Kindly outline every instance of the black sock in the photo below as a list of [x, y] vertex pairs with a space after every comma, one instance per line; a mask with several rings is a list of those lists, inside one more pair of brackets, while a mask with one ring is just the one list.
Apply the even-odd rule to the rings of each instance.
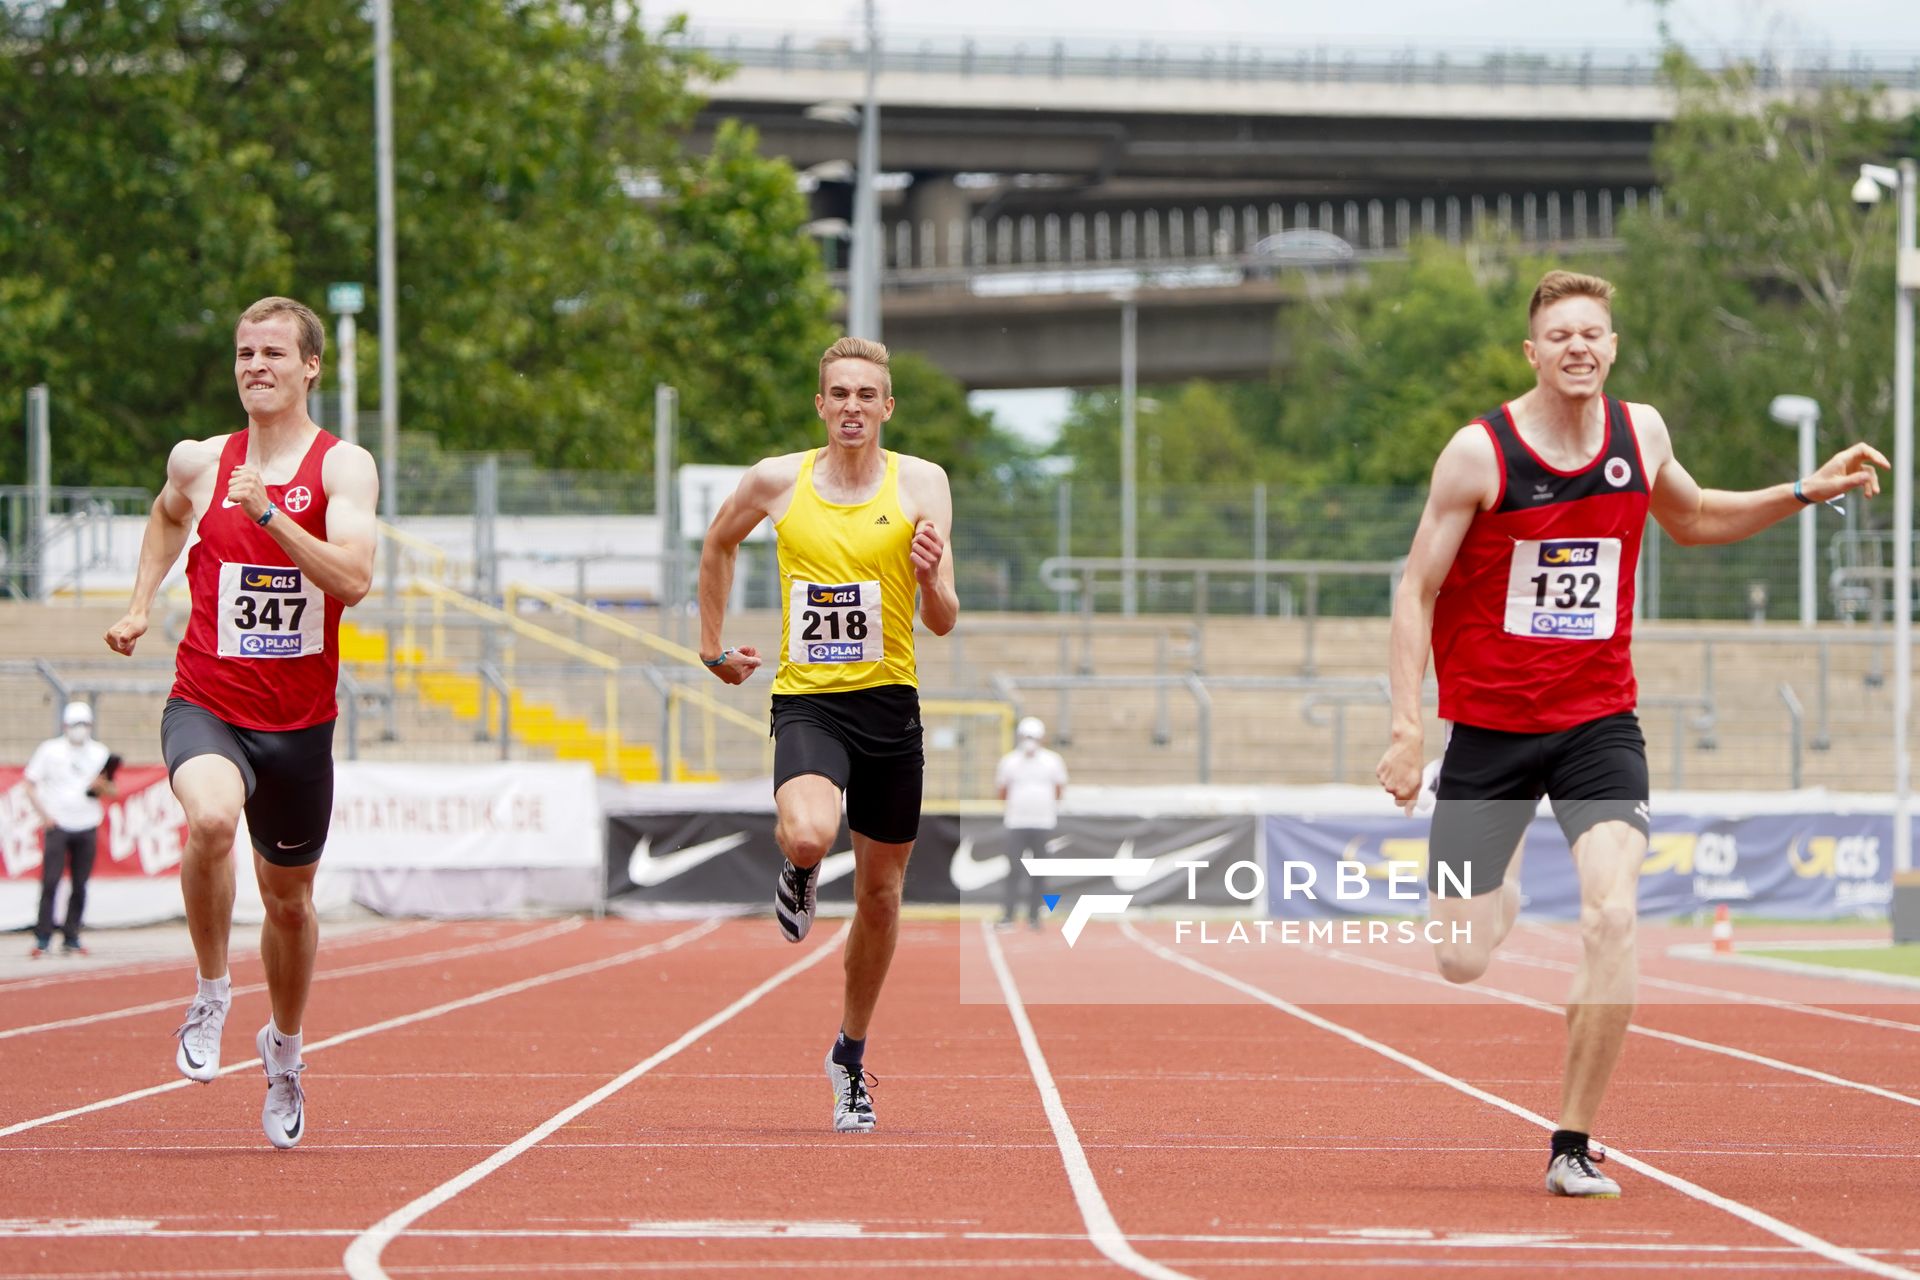
[[834, 1063], [852, 1069], [862, 1068], [866, 1038], [854, 1039], [848, 1037], [843, 1030], [837, 1038], [831, 1052], [831, 1059]]
[[1551, 1139], [1551, 1150], [1553, 1158], [1576, 1151], [1587, 1151], [1591, 1138], [1588, 1133], [1564, 1129], [1555, 1129]]

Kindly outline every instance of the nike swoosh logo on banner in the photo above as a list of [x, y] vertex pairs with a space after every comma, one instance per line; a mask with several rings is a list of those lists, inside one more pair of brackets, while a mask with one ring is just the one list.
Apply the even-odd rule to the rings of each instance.
[[816, 888], [845, 877], [854, 871], [856, 863], [855, 854], [850, 850], [828, 855], [816, 868]]
[[975, 841], [971, 838], [963, 838], [950, 859], [950, 881], [962, 893], [976, 891], [1005, 878], [1009, 871], [1011, 860], [1004, 854], [981, 860], [973, 856]]
[[650, 837], [644, 835], [633, 849], [628, 862], [628, 878], [637, 887], [655, 887], [747, 842], [747, 833], [735, 833], [657, 856], [652, 855]]
[[[1177, 864], [1182, 861], [1201, 861], [1233, 843], [1234, 837], [1229, 834], [1214, 837], [1156, 856], [1145, 871], [1113, 876], [1115, 887], [1128, 892], [1135, 892], [1179, 870]], [[1132, 854], [1132, 842], [1128, 841], [1122, 847], [1118, 856], [1125, 857]]]
[[[960, 843], [952, 857], [949, 871], [951, 884], [962, 893], [976, 891], [1003, 879], [1010, 873], [1010, 857], [1004, 853], [983, 860], [973, 856], [974, 842], [972, 838], [965, 838]], [[1071, 843], [1071, 837], [1057, 836], [1046, 841], [1044, 852], [1052, 855]]]

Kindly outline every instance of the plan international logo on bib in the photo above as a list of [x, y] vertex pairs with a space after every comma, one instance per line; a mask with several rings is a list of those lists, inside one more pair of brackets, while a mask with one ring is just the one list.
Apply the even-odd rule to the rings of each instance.
[[1542, 612], [1533, 614], [1532, 629], [1535, 635], [1577, 638], [1593, 638], [1597, 634], [1598, 614], [1563, 614]]

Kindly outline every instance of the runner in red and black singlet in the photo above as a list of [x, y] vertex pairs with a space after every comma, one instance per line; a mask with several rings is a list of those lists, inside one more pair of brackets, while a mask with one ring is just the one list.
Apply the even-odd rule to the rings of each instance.
[[[176, 655], [177, 677], [171, 697], [204, 709], [230, 725], [254, 730], [291, 731], [334, 721], [339, 660], [337, 631], [344, 604], [304, 576], [285, 550], [239, 506], [229, 500], [227, 477], [247, 459], [253, 431], [247, 428], [228, 436], [220, 453], [211, 500], [195, 526], [200, 539], [188, 551], [186, 579], [194, 610]], [[317, 427], [311, 443], [286, 484], [267, 484], [265, 493], [282, 518], [295, 523], [316, 539], [326, 540], [328, 502], [322, 479], [325, 458], [340, 439]]]
[[275, 1147], [294, 1147], [304, 1134], [303, 1022], [318, 940], [311, 886], [331, 820], [338, 619], [370, 587], [376, 532], [377, 474], [370, 454], [321, 430], [306, 414], [306, 396], [319, 376], [325, 332], [313, 311], [289, 299], [269, 297], [247, 309], [236, 328], [235, 379], [249, 425], [230, 435], [176, 445], [147, 526], [130, 610], [105, 636], [111, 649], [130, 656], [147, 628], [151, 603], [192, 532], [200, 535], [186, 561], [191, 616], [176, 658], [176, 681], [163, 713], [161, 750], [190, 832], [181, 865], [181, 886], [198, 965], [199, 990], [177, 1035], [176, 1066], [190, 1079], [207, 1083], [218, 1076], [224, 1023], [230, 1003], [227, 952], [234, 893], [233, 853], [239, 817], [244, 810], [266, 917], [261, 938], [273, 1015], [255, 1039], [270, 1081], [261, 1123]]
[[1519, 910], [1517, 848], [1542, 796], [1547, 796], [1571, 848], [1581, 886], [1584, 953], [1569, 1006], [1567, 1068], [1546, 1183], [1558, 1195], [1615, 1196], [1620, 1187], [1595, 1167], [1603, 1154], [1588, 1136], [1626, 1032], [1636, 988], [1633, 948], [1638, 874], [1649, 836], [1649, 781], [1630, 650], [1634, 576], [1648, 512], [1681, 544], [1732, 542], [1848, 490], [1877, 493], [1881, 454], [1858, 443], [1800, 482], [1752, 492], [1703, 491], [1674, 457], [1667, 425], [1651, 405], [1623, 403], [1603, 393], [1619, 344], [1611, 323], [1611, 283], [1558, 270], [1544, 277], [1532, 295], [1525, 353], [1536, 374], [1535, 388], [1456, 434], [1436, 462], [1429, 497], [1395, 600], [1391, 644], [1392, 742], [1376, 770], [1383, 785], [1410, 813], [1423, 788], [1424, 730], [1421, 693], [1429, 651], [1438, 675], [1441, 718], [1452, 725], [1439, 768], [1427, 872], [1439, 970], [1457, 983], [1479, 978]]

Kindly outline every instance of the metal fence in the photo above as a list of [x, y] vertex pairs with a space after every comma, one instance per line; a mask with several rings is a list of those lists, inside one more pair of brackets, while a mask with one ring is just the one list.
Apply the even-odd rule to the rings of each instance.
[[[1033, 77], [1037, 78], [1377, 86], [1656, 88], [1664, 86], [1659, 51], [1616, 48], [1536, 50], [1491, 47], [1267, 46], [1248, 41], [1201, 46], [1154, 40], [1058, 39], [904, 32], [882, 39], [878, 62], [882, 74]], [[1715, 68], [1748, 67], [1762, 90], [1808, 90], [1834, 84], [1920, 88], [1920, 49], [1891, 47], [1869, 50], [1728, 49], [1713, 60]], [[680, 42], [742, 67], [858, 74], [867, 68], [867, 49], [844, 31], [767, 31], [709, 27], [690, 30]]]
[[[1425, 501], [1424, 489], [1355, 486], [1304, 490], [1282, 485], [1142, 487], [1138, 505], [1138, 557], [1238, 561], [1386, 561], [1405, 556]], [[1119, 485], [1064, 479], [1023, 486], [959, 488], [955, 494], [955, 574], [966, 606], [997, 611], [1073, 611], [1081, 606], [1077, 590], [1058, 581], [1050, 590], [1040, 566], [1054, 557], [1115, 558], [1122, 553]], [[1680, 548], [1649, 521], [1642, 561], [1641, 610], [1649, 618], [1788, 621], [1798, 617], [1798, 534], [1790, 521], [1737, 544]], [[1142, 568], [1136, 585], [1141, 613], [1298, 616], [1305, 612], [1307, 574], [1213, 573], [1196, 599], [1194, 573]], [[1846, 534], [1836, 521], [1819, 565], [1821, 618], [1873, 618], [1872, 596], [1861, 582], [1879, 544], [1870, 537]], [[1321, 575], [1315, 609], [1321, 616], [1381, 616], [1390, 611], [1390, 585], [1381, 574]], [[1105, 574], [1092, 607], [1103, 613], [1121, 609], [1112, 574]]]
[[41, 600], [59, 592], [84, 593], [89, 572], [104, 564], [113, 551], [112, 523], [116, 516], [144, 516], [151, 506], [153, 494], [137, 487], [82, 487], [12, 485], [0, 487], [0, 596]]

